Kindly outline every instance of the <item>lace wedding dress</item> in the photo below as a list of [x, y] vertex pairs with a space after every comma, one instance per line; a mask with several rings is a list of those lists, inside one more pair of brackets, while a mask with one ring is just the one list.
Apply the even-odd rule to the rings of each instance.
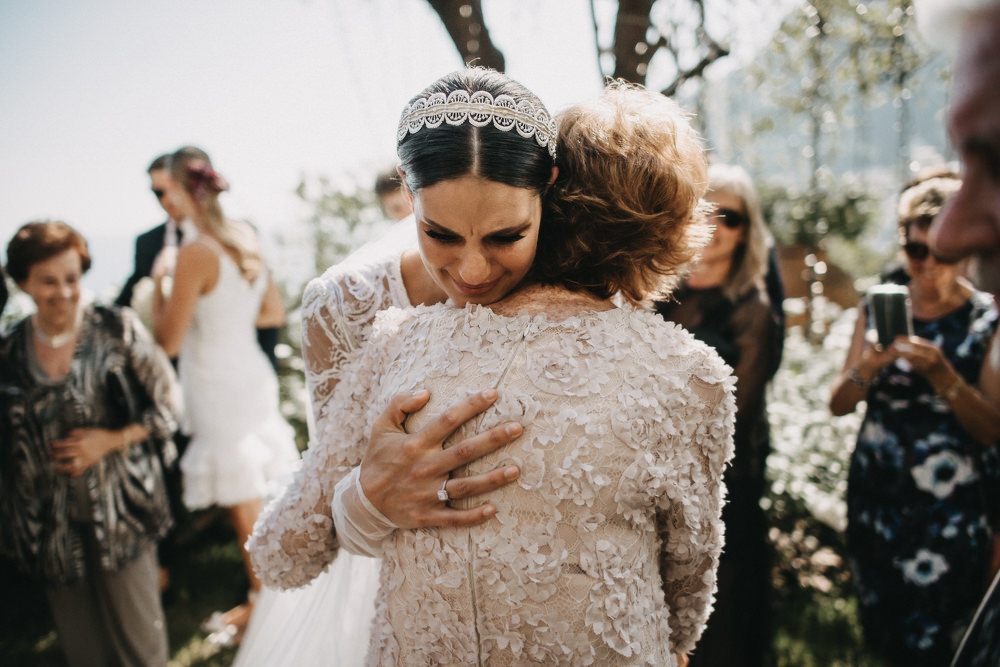
[[451, 442], [512, 419], [523, 423], [526, 431], [514, 443], [455, 472], [456, 476], [475, 474], [509, 461], [522, 466], [518, 482], [488, 494], [499, 510], [496, 518], [478, 527], [396, 530], [385, 542], [368, 665], [484, 664], [623, 665], [675, 665], [675, 653], [692, 651], [710, 612], [722, 535], [723, 469], [731, 456], [734, 408], [732, 373], [711, 349], [654, 314], [616, 308], [550, 321], [545, 314], [504, 317], [485, 307], [443, 305], [382, 312], [358, 358], [346, 366], [332, 400], [324, 408], [315, 442], [293, 484], [262, 515], [250, 547], [259, 574], [270, 586], [302, 586], [340, 555], [329, 509], [336, 483], [358, 465], [373, 421], [397, 391], [430, 388], [430, 404], [407, 421], [407, 430], [417, 430], [462, 395], [494, 385], [501, 394], [493, 409], [457, 430]]
[[[362, 666], [368, 649], [380, 561], [344, 552], [325, 571], [316, 570], [311, 581], [300, 580], [296, 589], [282, 590], [266, 585], [259, 595], [245, 635], [233, 667], [271, 667], [285, 665], [297, 667]], [[409, 303], [399, 269], [401, 251], [414, 243], [412, 218], [379, 243], [366, 246], [306, 285], [302, 308], [302, 345], [313, 410], [318, 419], [316, 432], [330, 431], [323, 408], [330, 400], [348, 360], [358, 353], [368, 338], [376, 313], [391, 306], [407, 307]]]

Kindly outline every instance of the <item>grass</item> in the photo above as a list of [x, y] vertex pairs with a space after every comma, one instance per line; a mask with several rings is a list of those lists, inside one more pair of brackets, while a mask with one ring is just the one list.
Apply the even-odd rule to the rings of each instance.
[[[171, 585], [164, 599], [169, 638], [172, 667], [227, 667], [235, 657], [235, 649], [218, 647], [206, 641], [199, 624], [214, 611], [228, 609], [244, 600], [247, 589], [247, 580], [235, 539], [223, 515], [206, 514], [198, 518], [202, 524], [197, 531], [193, 520], [180, 535], [178, 563], [170, 569]], [[0, 598], [6, 602], [0, 606], [0, 662], [6, 667], [62, 667], [65, 663], [42, 586], [18, 574], [10, 562], [0, 560]]]
[[[772, 538], [775, 544], [774, 592], [774, 631], [771, 667], [884, 667], [882, 662], [865, 650], [857, 621], [856, 604], [839, 550], [839, 535], [805, 517], [773, 516]], [[206, 515], [199, 531], [188, 529], [181, 541], [181, 557], [171, 571], [171, 589], [165, 599], [172, 667], [227, 667], [235, 656], [235, 649], [222, 649], [207, 642], [199, 624], [214, 611], [227, 609], [239, 603], [245, 595], [247, 585], [241, 558], [224, 515]], [[65, 664], [41, 586], [16, 575], [11, 565], [5, 561], [0, 568], [0, 598], [8, 602], [0, 607], [0, 662], [7, 667], [57, 667]]]

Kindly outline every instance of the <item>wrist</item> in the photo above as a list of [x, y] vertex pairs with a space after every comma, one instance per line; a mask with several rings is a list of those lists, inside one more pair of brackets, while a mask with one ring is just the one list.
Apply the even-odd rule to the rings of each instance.
[[872, 380], [872, 376], [863, 373], [859, 365], [855, 365], [850, 368], [847, 373], [847, 377], [848, 381], [861, 389], [866, 391], [871, 386]]
[[120, 433], [121, 437], [121, 443], [118, 449], [126, 450], [133, 444], [141, 439], [137, 435], [135, 432], [135, 428], [133, 424], [130, 424], [121, 429]]
[[940, 389], [936, 389], [938, 395], [947, 402], [950, 403], [956, 399], [964, 388], [967, 386], [965, 380], [961, 375], [957, 375], [956, 379], [947, 385]]

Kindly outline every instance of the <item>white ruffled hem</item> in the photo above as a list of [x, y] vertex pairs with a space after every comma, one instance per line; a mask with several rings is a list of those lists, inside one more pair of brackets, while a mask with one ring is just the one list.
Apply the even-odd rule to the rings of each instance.
[[287, 483], [288, 477], [298, 464], [299, 456], [294, 437], [294, 430], [281, 417], [273, 417], [236, 442], [223, 443], [193, 436], [180, 462], [183, 479], [183, 500], [187, 508], [193, 510], [206, 508], [213, 505], [232, 506], [256, 499], [262, 499], [274, 493], [276, 484]]

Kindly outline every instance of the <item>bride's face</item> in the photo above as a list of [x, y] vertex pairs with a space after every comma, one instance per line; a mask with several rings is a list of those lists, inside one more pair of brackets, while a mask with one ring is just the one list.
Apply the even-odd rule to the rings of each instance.
[[469, 303], [490, 304], [500, 300], [516, 288], [531, 267], [536, 251], [541, 213], [541, 200], [536, 191], [507, 185], [473, 176], [462, 176], [419, 189], [413, 197], [413, 206], [418, 232], [420, 251], [425, 268], [435, 283], [460, 307]]

